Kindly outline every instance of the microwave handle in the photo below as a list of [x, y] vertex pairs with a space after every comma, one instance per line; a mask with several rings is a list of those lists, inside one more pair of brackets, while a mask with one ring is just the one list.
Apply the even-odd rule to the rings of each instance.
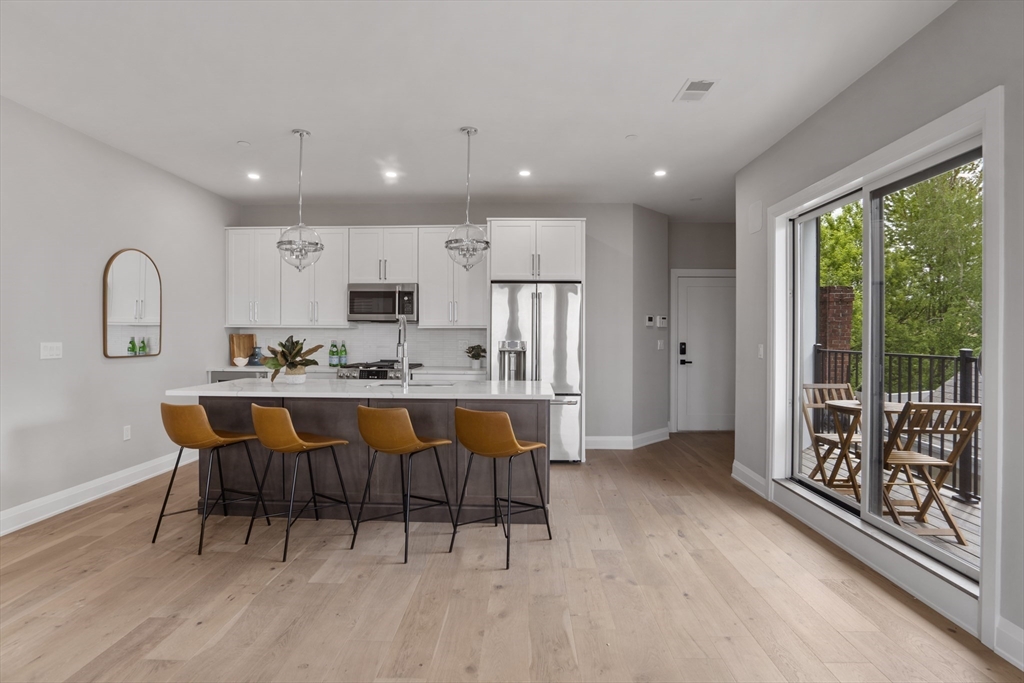
[[396, 321], [401, 313], [401, 309], [400, 294], [401, 288], [398, 284], [395, 287], [395, 309]]

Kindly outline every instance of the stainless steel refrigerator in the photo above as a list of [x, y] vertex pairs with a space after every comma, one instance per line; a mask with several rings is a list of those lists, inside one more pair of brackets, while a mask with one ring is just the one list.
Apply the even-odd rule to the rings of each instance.
[[556, 397], [551, 405], [549, 454], [552, 461], [582, 461], [584, 454], [582, 426], [583, 414], [582, 287], [581, 283], [493, 283], [491, 295], [491, 379], [504, 381], [531, 380], [551, 383]]

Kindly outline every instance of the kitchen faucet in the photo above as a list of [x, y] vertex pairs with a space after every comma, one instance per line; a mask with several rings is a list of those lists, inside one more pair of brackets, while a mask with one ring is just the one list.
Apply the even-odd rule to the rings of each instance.
[[407, 320], [404, 314], [397, 315], [399, 337], [396, 352], [400, 360], [401, 368], [401, 379], [403, 391], [407, 391], [409, 387], [409, 376], [410, 372], [408, 355], [407, 326]]

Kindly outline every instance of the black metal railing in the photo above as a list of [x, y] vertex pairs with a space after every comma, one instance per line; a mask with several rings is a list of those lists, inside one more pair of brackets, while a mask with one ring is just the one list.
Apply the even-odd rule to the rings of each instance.
[[[958, 356], [886, 353], [883, 362], [883, 389], [887, 401], [902, 403], [907, 401], [930, 402], [981, 403], [982, 382], [980, 357], [974, 356], [972, 349], [961, 349]], [[862, 383], [862, 355], [860, 351], [826, 349], [815, 344], [814, 381], [818, 383], [849, 383], [855, 391], [860, 391]], [[952, 476], [946, 482], [945, 487], [956, 490], [954, 498], [960, 502], [979, 503], [980, 481], [981, 436], [979, 429], [960, 458]], [[946, 451], [946, 437], [919, 442], [918, 450], [941, 457]]]

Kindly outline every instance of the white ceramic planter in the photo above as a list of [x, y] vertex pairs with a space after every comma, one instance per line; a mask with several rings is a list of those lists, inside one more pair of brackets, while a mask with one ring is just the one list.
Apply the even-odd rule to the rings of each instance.
[[305, 383], [307, 376], [305, 372], [298, 374], [290, 374], [286, 371], [279, 375], [279, 377], [285, 384], [300, 384]]

